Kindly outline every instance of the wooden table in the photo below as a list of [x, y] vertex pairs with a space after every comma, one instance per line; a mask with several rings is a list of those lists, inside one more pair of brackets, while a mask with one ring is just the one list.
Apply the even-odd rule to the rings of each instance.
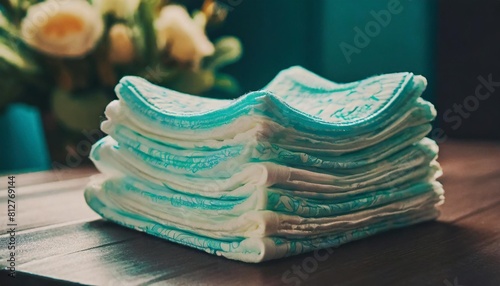
[[[0, 275], [0, 285], [69, 285], [70, 281], [86, 284], [109, 285], [149, 284], [220, 285], [283, 285], [282, 277], [285, 272], [308, 263], [309, 273], [302, 271], [298, 280], [304, 285], [471, 285], [500, 285], [500, 144], [489, 142], [448, 142], [441, 147], [440, 158], [445, 174], [442, 180], [446, 193], [446, 202], [439, 220], [388, 232], [335, 248], [325, 261], [317, 261], [317, 269], [311, 269], [311, 253], [256, 265], [237, 262], [207, 254], [103, 221], [86, 206], [82, 194], [89, 175], [96, 171], [89, 169], [82, 169], [61, 173], [48, 172], [16, 175], [17, 201], [17, 279], [9, 278], [5, 269]], [[6, 245], [7, 237], [3, 218], [2, 222], [1, 265], [5, 267], [8, 256]], [[0, 192], [2, 218], [6, 217], [6, 189]], [[6, 186], [7, 178], [0, 178], [2, 187]]]

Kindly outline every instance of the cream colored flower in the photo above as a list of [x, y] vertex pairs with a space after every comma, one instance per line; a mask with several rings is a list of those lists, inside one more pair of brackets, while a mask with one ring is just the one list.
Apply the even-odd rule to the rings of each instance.
[[109, 53], [110, 62], [115, 63], [123, 64], [130, 63], [134, 59], [135, 55], [135, 48], [134, 44], [132, 40], [132, 32], [130, 28], [123, 24], [116, 24], [111, 27], [109, 34], [109, 40], [110, 44]]
[[28, 10], [27, 16], [22, 20], [21, 29], [22, 36], [25, 42], [32, 47], [44, 53], [55, 56], [62, 57], [79, 57], [85, 55], [93, 49], [103, 33], [104, 25], [101, 16], [88, 2], [81, 0], [66, 1], [54, 0], [50, 0], [31, 6]]
[[133, 15], [137, 10], [141, 1], [139, 0], [94, 0], [93, 2], [96, 7], [100, 10], [102, 14], [112, 14], [119, 18], [125, 19]]
[[172, 57], [181, 62], [191, 62], [196, 69], [202, 58], [214, 53], [214, 47], [205, 34], [202, 27], [194, 21], [183, 7], [176, 5], [168, 5], [163, 7], [155, 24], [158, 38], [158, 46], [162, 49], [168, 48]]

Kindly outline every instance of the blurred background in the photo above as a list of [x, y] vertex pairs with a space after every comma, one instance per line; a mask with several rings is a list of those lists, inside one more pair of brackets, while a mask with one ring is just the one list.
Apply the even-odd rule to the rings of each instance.
[[[102, 135], [95, 128], [102, 115], [103, 107], [114, 95], [107, 95], [101, 99], [86, 100], [101, 93], [112, 94], [112, 85], [117, 81], [103, 79], [112, 73], [115, 78], [128, 74], [137, 74], [168, 87], [205, 96], [231, 98], [261, 88], [280, 70], [295, 65], [300, 65], [326, 78], [339, 82], [355, 81], [376, 74], [404, 71], [424, 75], [430, 83], [423, 97], [437, 105], [438, 115], [431, 137], [440, 143], [450, 140], [500, 140], [500, 42], [500, 1], [492, 0], [467, 1], [463, 0], [356, 0], [295, 0], [233, 0], [199, 1], [191, 0], [163, 3], [168, 5], [181, 4], [206, 35], [206, 39], [180, 17], [175, 24], [163, 19], [161, 15], [170, 15], [167, 19], [176, 18], [180, 11], [173, 9], [152, 8], [150, 15], [143, 11], [143, 4], [138, 4], [139, 12], [130, 12], [133, 16], [121, 18], [116, 11], [103, 12], [104, 40], [98, 40], [93, 52], [68, 59], [53, 60], [61, 55], [48, 54], [47, 49], [40, 51], [40, 44], [23, 38], [23, 19], [29, 18], [28, 7], [21, 18], [6, 16], [7, 22], [20, 31], [17, 40], [15, 30], [2, 42], [13, 51], [27, 50], [26, 55], [19, 52], [20, 58], [32, 58], [43, 67], [41, 73], [65, 75], [60, 66], [80, 76], [81, 64], [91, 61], [102, 62], [111, 59], [113, 70], [97, 65], [100, 75], [98, 79], [87, 80], [92, 86], [66, 88], [67, 78], [59, 76], [45, 81], [58, 87], [57, 91], [33, 81], [28, 84], [16, 81], [22, 76], [8, 70], [14, 64], [5, 62], [11, 54], [3, 53], [4, 63], [0, 64], [0, 80], [6, 85], [25, 86], [17, 99], [10, 99], [14, 91], [1, 86], [0, 128], [4, 132], [0, 144], [0, 173], [66, 168], [84, 164], [89, 145]], [[193, 53], [199, 56], [186, 59], [167, 39], [165, 52], [159, 43], [154, 53], [159, 56], [149, 58], [153, 51], [138, 48], [135, 31], [147, 25], [156, 30], [157, 38], [161, 38], [163, 30], [191, 33], [192, 43], [196, 43]], [[122, 35], [131, 35], [134, 53], [132, 61], [124, 63], [106, 54], [99, 59], [99, 49], [112, 49], [114, 41], [120, 46], [127, 45]], [[0, 1], [4, 14], [8, 15], [14, 1]], [[141, 41], [148, 42], [147, 29], [140, 34]], [[119, 24], [127, 26], [129, 30], [112, 29]], [[141, 68], [131, 70], [127, 65]], [[156, 22], [155, 28], [147, 23]], [[71, 82], [78, 83], [74, 76]]]

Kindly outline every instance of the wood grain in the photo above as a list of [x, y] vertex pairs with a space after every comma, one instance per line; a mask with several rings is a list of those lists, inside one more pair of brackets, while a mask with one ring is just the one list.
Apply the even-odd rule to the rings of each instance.
[[[314, 256], [310, 253], [255, 265], [232, 261], [211, 255], [121, 227], [97, 218], [86, 206], [82, 195], [85, 179], [51, 180], [38, 176], [36, 182], [24, 186], [24, 194], [20, 195], [22, 222], [22, 230], [18, 234], [19, 256], [18, 268], [21, 272], [15, 282], [19, 285], [69, 285], [73, 282], [95, 285], [292, 285], [299, 281], [302, 285], [473, 285], [500, 285], [500, 144], [484, 142], [448, 142], [441, 147], [441, 161], [445, 174], [442, 179], [446, 193], [446, 202], [441, 208], [442, 214], [439, 220], [388, 232], [341, 246], [325, 256], [324, 262], [316, 260], [317, 266], [309, 273], [303, 270], [316, 265], [311, 261]], [[15, 285], [6, 275], [4, 271], [0, 275], [0, 285]], [[0, 256], [0, 264], [5, 265], [6, 253], [2, 252]], [[296, 267], [301, 267], [301, 277], [293, 273]], [[294, 280], [282, 279], [294, 276]]]

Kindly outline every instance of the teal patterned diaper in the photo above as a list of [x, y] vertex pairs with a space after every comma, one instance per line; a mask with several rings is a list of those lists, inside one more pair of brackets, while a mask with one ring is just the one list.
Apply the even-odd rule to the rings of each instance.
[[437, 160], [438, 148], [435, 142], [425, 137], [431, 129], [431, 122], [437, 114], [434, 107], [420, 97], [426, 86], [426, 78], [408, 73], [386, 74], [351, 83], [342, 84], [331, 82], [300, 67], [292, 67], [281, 72], [261, 90], [246, 94], [235, 100], [213, 99], [184, 94], [154, 85], [139, 77], [124, 77], [115, 89], [119, 99], [110, 103], [106, 109], [106, 119], [100, 127], [109, 135], [92, 146], [90, 158], [103, 174], [95, 177], [85, 191], [85, 198], [89, 206], [104, 218], [130, 228], [227, 258], [254, 263], [298, 254], [327, 247], [333, 247], [387, 230], [434, 219], [438, 216], [437, 206], [444, 202], [444, 191], [436, 179], [443, 173]]
[[327, 172], [314, 169], [309, 170], [290, 167], [269, 162], [261, 163], [249, 163], [241, 165], [231, 165], [227, 171], [218, 173], [220, 175], [208, 177], [179, 175], [151, 165], [146, 161], [122, 151], [117, 142], [107, 136], [94, 146], [91, 153], [91, 157], [98, 168], [104, 173], [120, 177], [126, 175], [163, 186], [178, 192], [206, 197], [236, 199], [245, 198], [252, 194], [256, 188], [273, 186], [277, 186], [292, 191], [297, 195], [321, 198], [340, 194], [357, 193], [393, 185], [434, 174], [440, 175], [440, 165], [435, 161], [437, 154], [437, 145], [431, 140], [425, 139], [390, 156], [381, 161], [359, 168], [346, 170], [333, 175]]
[[[103, 217], [118, 224], [174, 242], [202, 250], [208, 253], [214, 254], [241, 261], [255, 263], [284, 257], [329, 247], [336, 247], [342, 244], [376, 234], [387, 230], [406, 226], [429, 220], [435, 219], [439, 213], [434, 207], [435, 201], [428, 200], [416, 206], [397, 211], [393, 209], [377, 215], [362, 213], [357, 214], [360, 218], [355, 215], [353, 218], [345, 217], [332, 217], [332, 220], [338, 219], [341, 223], [329, 222], [319, 222], [332, 233], [327, 232], [322, 235], [308, 235], [311, 231], [304, 231], [305, 235], [299, 236], [289, 235], [285, 229], [281, 235], [260, 237], [248, 236], [237, 238], [228, 237], [220, 238], [214, 238], [199, 234], [200, 232], [207, 233], [217, 236], [217, 231], [183, 230], [181, 225], [168, 222], [154, 216], [145, 216], [136, 210], [131, 212], [111, 203], [101, 201], [94, 192], [101, 192], [90, 187], [85, 194], [87, 202], [91, 208]], [[300, 218], [291, 218], [296, 221]], [[319, 225], [314, 222], [310, 224]], [[187, 217], [188, 222], [191, 217]]]
[[[425, 78], [408, 73], [401, 73], [382, 75], [347, 84], [340, 84], [328, 81], [300, 67], [293, 67], [279, 73], [263, 90], [246, 94], [236, 100], [226, 100], [196, 97], [153, 85], [139, 77], [124, 77], [115, 89], [120, 100], [136, 118], [136, 123], [148, 131], [158, 128], [183, 134], [192, 134], [200, 132], [198, 136], [203, 138], [210, 137], [210, 133], [218, 137], [227, 138], [247, 130], [262, 120], [269, 120], [283, 126], [318, 135], [331, 136], [335, 133], [340, 138], [347, 138], [379, 130], [396, 121], [405, 113], [416, 105], [417, 100], [427, 86]], [[239, 129], [232, 128], [224, 131], [222, 126], [237, 121]], [[426, 104], [430, 117], [435, 117], [435, 112], [432, 105]], [[219, 128], [215, 133], [213, 128]], [[126, 112], [123, 116], [130, 116]]]

